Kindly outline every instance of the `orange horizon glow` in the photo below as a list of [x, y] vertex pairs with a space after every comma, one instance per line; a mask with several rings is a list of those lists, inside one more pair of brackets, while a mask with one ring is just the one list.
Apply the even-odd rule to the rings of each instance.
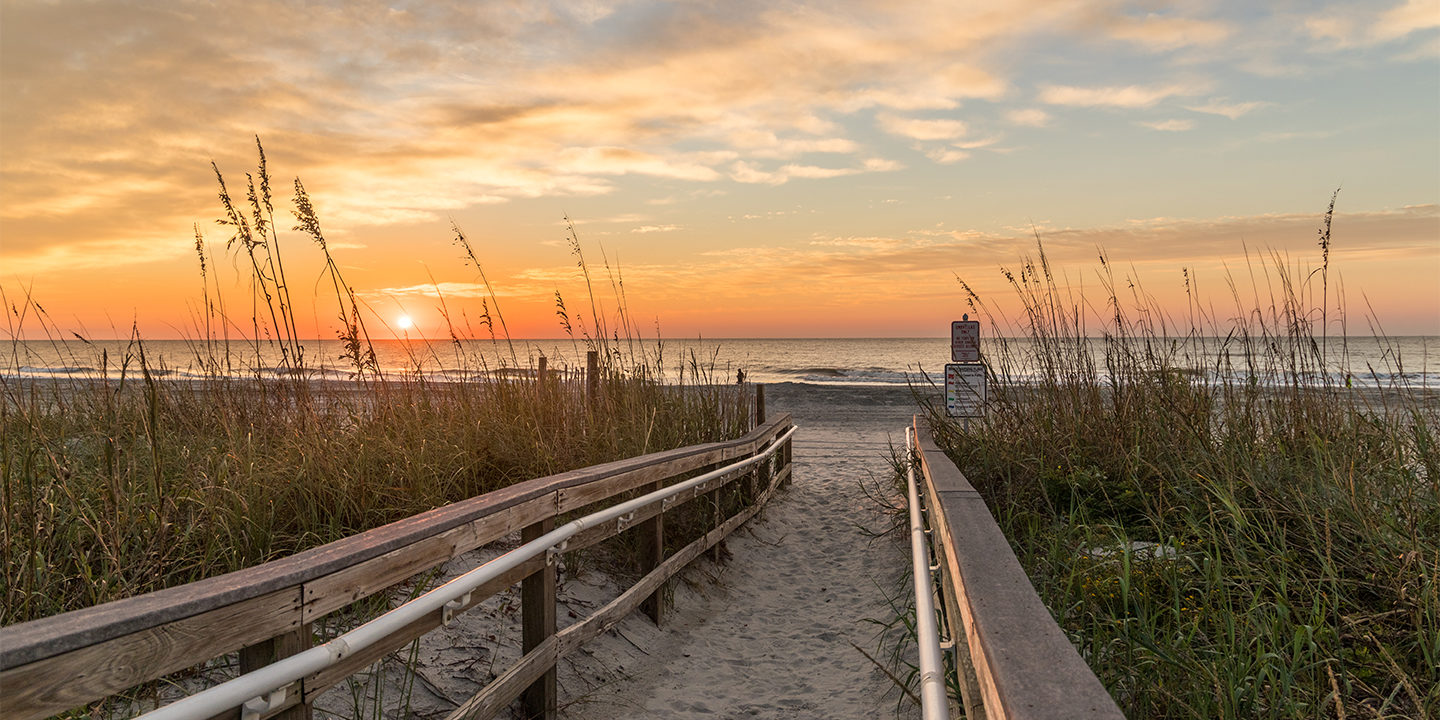
[[[231, 337], [253, 333], [248, 261], [222, 225], [213, 161], [240, 211], [248, 216], [247, 174], [258, 180], [256, 140], [264, 142], [278, 237], [300, 337], [333, 338], [342, 322], [322, 253], [291, 217], [294, 178], [307, 187], [333, 256], [379, 338], [489, 337], [486, 312], [514, 338], [562, 338], [556, 293], [573, 319], [625, 314], [643, 337], [939, 337], [967, 307], [961, 280], [1012, 321], [1020, 311], [1005, 276], [1042, 242], [1067, 291], [1101, 306], [1098, 254], [1172, 318], [1186, 318], [1197, 297], [1217, 324], [1244, 314], [1231, 293], [1262, 309], [1275, 289], [1254, 275], [1275, 257], [1301, 279], [1323, 264], [1317, 236], [1336, 187], [1327, 309], [1342, 307], [1351, 334], [1440, 335], [1440, 95], [1414, 89], [1440, 87], [1440, 7], [1431, 0], [1391, 0], [1362, 8], [1335, 1], [1304, 9], [1212, 4], [906, 2], [716, 7], [641, 0], [623, 2], [331, 7], [264, 1], [195, 7], [8, 3], [0, 15], [0, 280], [12, 337], [193, 338], [205, 333], [205, 302], [222, 303]], [[452, 222], [466, 232], [490, 286], [453, 240]], [[18, 311], [29, 298], [43, 307], [48, 327]], [[577, 238], [592, 277], [587, 285], [570, 244]]]

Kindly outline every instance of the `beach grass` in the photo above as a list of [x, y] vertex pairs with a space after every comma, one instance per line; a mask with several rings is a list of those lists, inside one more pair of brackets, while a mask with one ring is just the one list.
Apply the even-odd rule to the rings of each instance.
[[[450, 326], [455, 364], [468, 371], [463, 382], [421, 371], [386, 374], [378, 365], [368, 324], [377, 322], [357, 298], [325, 240], [316, 210], [298, 179], [294, 182], [296, 228], [309, 242], [286, 252], [320, 251], [325, 261], [325, 285], [331, 289], [348, 380], [316, 373], [313, 343], [301, 337], [285, 276], [265, 154], [256, 141], [260, 166], [248, 178], [245, 201], [233, 200], [217, 167], [228, 250], [249, 274], [250, 296], [226, 298], [216, 275], [216, 249], [195, 232], [202, 293], [185, 379], [177, 379], [136, 332], [117, 354], [60, 328], [30, 295], [5, 297], [11, 366], [0, 372], [0, 550], [3, 554], [0, 624], [22, 622], [245, 568], [520, 481], [620, 458], [741, 435], [751, 424], [747, 387], [714, 381], [714, 366], [697, 357], [669, 359], [640, 341], [618, 291], [609, 312], [592, 295], [588, 321], [570, 317], [557, 292], [560, 325], [579, 349], [598, 353], [600, 382], [592, 396], [574, 368], [552, 366], [544, 383], [507, 336], [493, 291], [480, 318], [481, 331], [513, 348], [500, 359], [468, 355], [475, 335]], [[50, 343], [75, 371], [40, 380], [21, 373], [24, 343]], [[483, 278], [477, 253], [457, 226], [454, 240]], [[588, 280], [590, 270], [572, 227], [572, 250]], [[232, 317], [225, 308], [254, 308], [247, 318]], [[429, 343], [414, 352], [435, 352]]]
[[1321, 259], [1306, 269], [1274, 254], [1250, 259], [1255, 291], [1230, 280], [1234, 314], [1215, 312], [1193, 296], [1187, 317], [1170, 318], [1102, 253], [1098, 273], [1103, 297], [1081, 298], [1051, 267], [1042, 248], [1009, 277], [1024, 313], [1014, 322], [995, 313], [966, 285], [967, 302], [998, 338], [988, 355], [989, 412], [966, 425], [929, 406], [937, 440], [986, 499], [1045, 603], [1129, 718], [1415, 718], [1440, 716], [1440, 419], [1434, 391], [1398, 378], [1393, 385], [1361, 391], [1353, 382], [1380, 369], [1348, 367], [1346, 344], [1390, 342], [1382, 335], [1345, 338], [1346, 319], [1329, 262], [1331, 202], [1320, 232]]

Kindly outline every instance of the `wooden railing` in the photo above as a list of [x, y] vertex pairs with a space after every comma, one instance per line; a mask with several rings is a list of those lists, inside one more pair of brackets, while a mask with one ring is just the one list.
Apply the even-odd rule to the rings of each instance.
[[[756, 429], [742, 438], [666, 451], [527, 481], [262, 565], [189, 584], [0, 629], [0, 717], [21, 719], [40, 718], [74, 708], [237, 651], [242, 674], [306, 650], [314, 640], [313, 624], [333, 612], [443, 564], [458, 555], [519, 531], [523, 542], [539, 538], [566, 516], [629, 493], [653, 491], [699, 472], [764, 452], [792, 427], [789, 414], [765, 422], [761, 404]], [[531, 559], [473, 591], [459, 613], [519, 582], [522, 586], [522, 643], [524, 656], [456, 711], [456, 716], [489, 717], [521, 697], [527, 717], [554, 717], [556, 705], [555, 662], [640, 607], [658, 623], [662, 613], [663, 586], [670, 577], [754, 515], [791, 473], [791, 446], [787, 439], [765, 459], [739, 473], [724, 474], [676, 498], [650, 503], [622, 522], [589, 529], [566, 541], [566, 552], [583, 549], [625, 531], [639, 534], [643, 578], [584, 620], [556, 632], [555, 566], [543, 556]], [[312, 701], [322, 692], [443, 623], [445, 612], [436, 611], [329, 667], [284, 687], [284, 699], [260, 713], [260, 717], [308, 718]], [[698, 497], [709, 501], [713, 529], [666, 556], [664, 514]], [[739, 503], [721, 503], [721, 492], [738, 494]], [[241, 717], [238, 707], [219, 717]], [[726, 516], [721, 507], [739, 508]]]
[[948, 457], [936, 445], [927, 427], [917, 421], [915, 429], [919, 444], [916, 458], [922, 471], [921, 492], [935, 552], [932, 562], [939, 565], [942, 631], [954, 644], [963, 715], [969, 720], [1057, 720], [1066, 719], [1123, 720], [1123, 714], [1042, 603], [983, 499]]

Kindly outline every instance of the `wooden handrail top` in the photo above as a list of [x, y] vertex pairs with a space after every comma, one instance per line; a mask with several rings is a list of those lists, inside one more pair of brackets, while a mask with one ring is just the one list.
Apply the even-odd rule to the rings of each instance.
[[[294, 587], [545, 495], [602, 481], [659, 465], [703, 457], [719, 452], [727, 456], [751, 453], [791, 425], [791, 415], [785, 414], [764, 423], [741, 438], [663, 451], [529, 480], [473, 498], [463, 500], [317, 547], [252, 567], [182, 585], [61, 614], [0, 628], [0, 670], [6, 670], [118, 637], [125, 636], [287, 588]], [[674, 474], [695, 468], [685, 467]]]
[[918, 422], [919, 458], [932, 500], [931, 512], [937, 558], [947, 576], [954, 573], [953, 586], [961, 617], [950, 619], [958, 632], [961, 619], [988, 719], [1059, 720], [1123, 720], [1124, 716], [1108, 692], [1070, 642], [1040, 598], [982, 497], [937, 445], [927, 427]]

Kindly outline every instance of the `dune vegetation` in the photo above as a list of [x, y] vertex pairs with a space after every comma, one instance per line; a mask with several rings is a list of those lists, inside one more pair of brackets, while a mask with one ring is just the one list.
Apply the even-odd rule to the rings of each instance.
[[1250, 259], [1255, 294], [1230, 281], [1234, 311], [1219, 312], [1198, 300], [1185, 273], [1189, 317], [1169, 318], [1148, 298], [1136, 277], [1117, 278], [1113, 261], [1100, 258], [1101, 302], [1075, 294], [1040, 252], [1008, 276], [1024, 310], [1016, 321], [1000, 317], [966, 286], [968, 304], [1000, 338], [989, 353], [990, 412], [966, 426], [929, 408], [938, 441], [985, 498], [1048, 607], [1129, 718], [1197, 718], [1434, 717], [1440, 713], [1440, 409], [1434, 391], [1401, 379], [1383, 388], [1359, 389], [1353, 381], [1378, 369], [1348, 367], [1346, 346], [1361, 342], [1394, 345], [1381, 334], [1350, 338], [1330, 260], [1329, 212], [1320, 233], [1321, 259], [1309, 270], [1274, 255]]
[[[570, 313], [557, 292], [559, 327], [582, 349], [599, 353], [599, 392], [589, 398], [577, 369], [553, 365], [542, 383], [530, 354], [515, 350], [493, 291], [484, 303], [478, 333], [450, 325], [447, 367], [465, 369], [463, 381], [423, 370], [418, 356], [410, 373], [382, 372], [367, 323], [377, 322], [345, 280], [302, 183], [294, 181], [294, 234], [280, 233], [265, 156], [257, 141], [259, 168], [247, 178], [244, 201], [233, 195], [216, 167], [227, 251], [249, 275], [250, 296], [226, 298], [215, 275], [216, 250], [196, 228], [196, 249], [202, 294], [184, 379], [175, 376], [135, 332], [119, 354], [59, 327], [33, 296], [5, 297], [10, 354], [0, 376], [0, 539], [3, 624], [11, 624], [168, 587], [251, 566], [519, 481], [641, 453], [738, 436], [749, 428], [750, 406], [744, 386], [710, 382], [714, 367], [702, 358], [665, 358], [662, 344], [640, 342], [613, 273], [609, 312], [592, 288], [587, 319]], [[342, 358], [314, 358], [316, 341], [301, 338], [280, 248], [285, 234], [285, 253], [321, 252], [326, 265], [320, 284], [332, 291]], [[20, 372], [25, 344], [47, 344], [76, 370], [40, 380]], [[452, 239], [483, 281], [478, 254], [457, 226]], [[572, 249], [588, 282], [591, 271], [572, 226]], [[506, 347], [499, 361], [478, 355], [478, 346]], [[349, 379], [316, 371], [339, 361]], [[434, 343], [415, 345], [414, 353], [437, 353]], [[251, 311], [238, 318], [226, 308]]]

